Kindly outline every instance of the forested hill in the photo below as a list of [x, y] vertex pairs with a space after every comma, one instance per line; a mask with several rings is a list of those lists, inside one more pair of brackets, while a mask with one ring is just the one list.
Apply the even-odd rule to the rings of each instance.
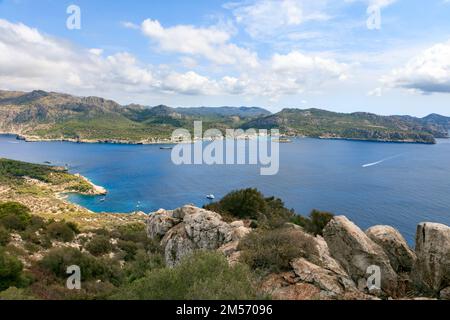
[[141, 143], [150, 143], [169, 138], [173, 130], [181, 127], [191, 129], [194, 120], [202, 120], [204, 129], [211, 128], [225, 129], [232, 128], [280, 129], [283, 134], [330, 138], [359, 139], [365, 140], [434, 143], [436, 138], [446, 138], [450, 127], [450, 118], [434, 114], [421, 119], [408, 116], [382, 116], [366, 113], [343, 114], [316, 109], [301, 110], [297, 109], [285, 109], [275, 114], [258, 107], [220, 107], [174, 108], [162, 105], [152, 107], [135, 104], [121, 105], [113, 101], [97, 97], [81, 97], [65, 94], [41, 91], [25, 92], [0, 91], [0, 131], [4, 133], [14, 133], [31, 140], [47, 139], [54, 140], [99, 141]]

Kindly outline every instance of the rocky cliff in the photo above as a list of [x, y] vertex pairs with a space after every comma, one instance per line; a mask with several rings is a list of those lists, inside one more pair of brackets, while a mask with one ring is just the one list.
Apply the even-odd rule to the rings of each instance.
[[[302, 234], [301, 241], [308, 242], [308, 254], [291, 260], [291, 271], [267, 274], [261, 283], [261, 289], [276, 299], [367, 299], [392, 298], [397, 299], [422, 297], [450, 299], [450, 227], [433, 223], [424, 223], [418, 226], [415, 252], [411, 249], [398, 231], [388, 226], [375, 226], [365, 232], [345, 217], [339, 216], [333, 218], [324, 229], [323, 237], [310, 235], [299, 226], [288, 224], [284, 228]], [[225, 222], [219, 214], [192, 206], [186, 206], [172, 211], [161, 210], [149, 215], [147, 222], [147, 233], [150, 238], [159, 240], [164, 250], [167, 266], [174, 266], [185, 256], [197, 250], [216, 250], [223, 253], [231, 264], [240, 262], [239, 242], [252, 231], [247, 222], [243, 221]], [[304, 242], [292, 245], [305, 246]]]

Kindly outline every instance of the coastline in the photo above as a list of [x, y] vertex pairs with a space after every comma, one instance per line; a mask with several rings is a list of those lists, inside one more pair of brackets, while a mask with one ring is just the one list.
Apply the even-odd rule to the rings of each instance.
[[[83, 139], [61, 138], [44, 138], [36, 136], [29, 136], [18, 133], [8, 132], [0, 132], [0, 135], [6, 135], [15, 136], [17, 140], [20, 140], [31, 143], [38, 142], [63, 142], [89, 144], [112, 144], [135, 145], [175, 145], [179, 143], [193, 143], [196, 141], [211, 141], [211, 139], [205, 138], [182, 142], [184, 141], [175, 142], [170, 139], [156, 139], [156, 138], [145, 140], [136, 141], [132, 140], [112, 139]], [[436, 138], [433, 142], [419, 141], [411, 139], [400, 140], [386, 139], [375, 139], [353, 138], [326, 136], [289, 135], [283, 135], [280, 136], [290, 138], [310, 138], [324, 140], [335, 140], [358, 141], [363, 142], [386, 143], [397, 143], [434, 145], [437, 144]]]

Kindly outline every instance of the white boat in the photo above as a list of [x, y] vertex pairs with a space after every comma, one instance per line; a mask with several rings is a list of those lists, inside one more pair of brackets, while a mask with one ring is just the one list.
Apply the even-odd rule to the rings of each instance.
[[214, 200], [215, 198], [216, 197], [212, 194], [210, 194], [205, 197], [210, 200]]

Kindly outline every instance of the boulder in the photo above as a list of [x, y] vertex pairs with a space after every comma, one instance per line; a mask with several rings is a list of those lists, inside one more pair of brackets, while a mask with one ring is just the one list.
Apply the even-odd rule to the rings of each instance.
[[161, 239], [161, 244], [165, 251], [166, 265], [173, 267], [180, 261], [180, 259], [196, 250], [216, 250], [228, 243], [239, 241], [243, 237], [249, 233], [251, 229], [245, 227], [243, 223], [237, 222], [230, 224], [223, 221], [221, 216], [214, 212], [188, 205], [172, 211], [160, 210], [149, 215], [147, 222], [147, 233], [150, 238], [155, 239]]
[[440, 291], [440, 299], [445, 300], [450, 300], [450, 286]]
[[381, 289], [389, 295], [395, 295], [397, 287], [397, 276], [391, 265], [388, 257], [381, 247], [369, 238], [360, 228], [343, 216], [335, 216], [324, 229], [324, 238], [329, 248], [332, 257], [336, 259], [355, 283], [367, 283], [367, 279], [371, 276], [369, 267], [379, 267], [381, 272]]
[[412, 273], [413, 280], [416, 286], [421, 290], [427, 291], [435, 295], [439, 294], [440, 291], [450, 286], [450, 227], [436, 223], [422, 223], [417, 227], [416, 242], [416, 251], [417, 259], [414, 265]]
[[331, 271], [316, 265], [310, 262], [303, 258], [295, 259], [291, 264], [294, 272], [300, 281], [312, 284], [325, 291], [330, 293], [329, 297], [336, 295], [341, 295], [346, 289], [346, 285], [355, 287], [351, 280], [344, 278], [345, 282], [340, 282], [340, 276], [335, 273]]
[[381, 247], [387, 255], [391, 265], [397, 273], [402, 272], [410, 272], [416, 259], [416, 255], [409, 247], [406, 241], [398, 230], [390, 226], [380, 226], [382, 225], [369, 228], [366, 232], [367, 236]]

